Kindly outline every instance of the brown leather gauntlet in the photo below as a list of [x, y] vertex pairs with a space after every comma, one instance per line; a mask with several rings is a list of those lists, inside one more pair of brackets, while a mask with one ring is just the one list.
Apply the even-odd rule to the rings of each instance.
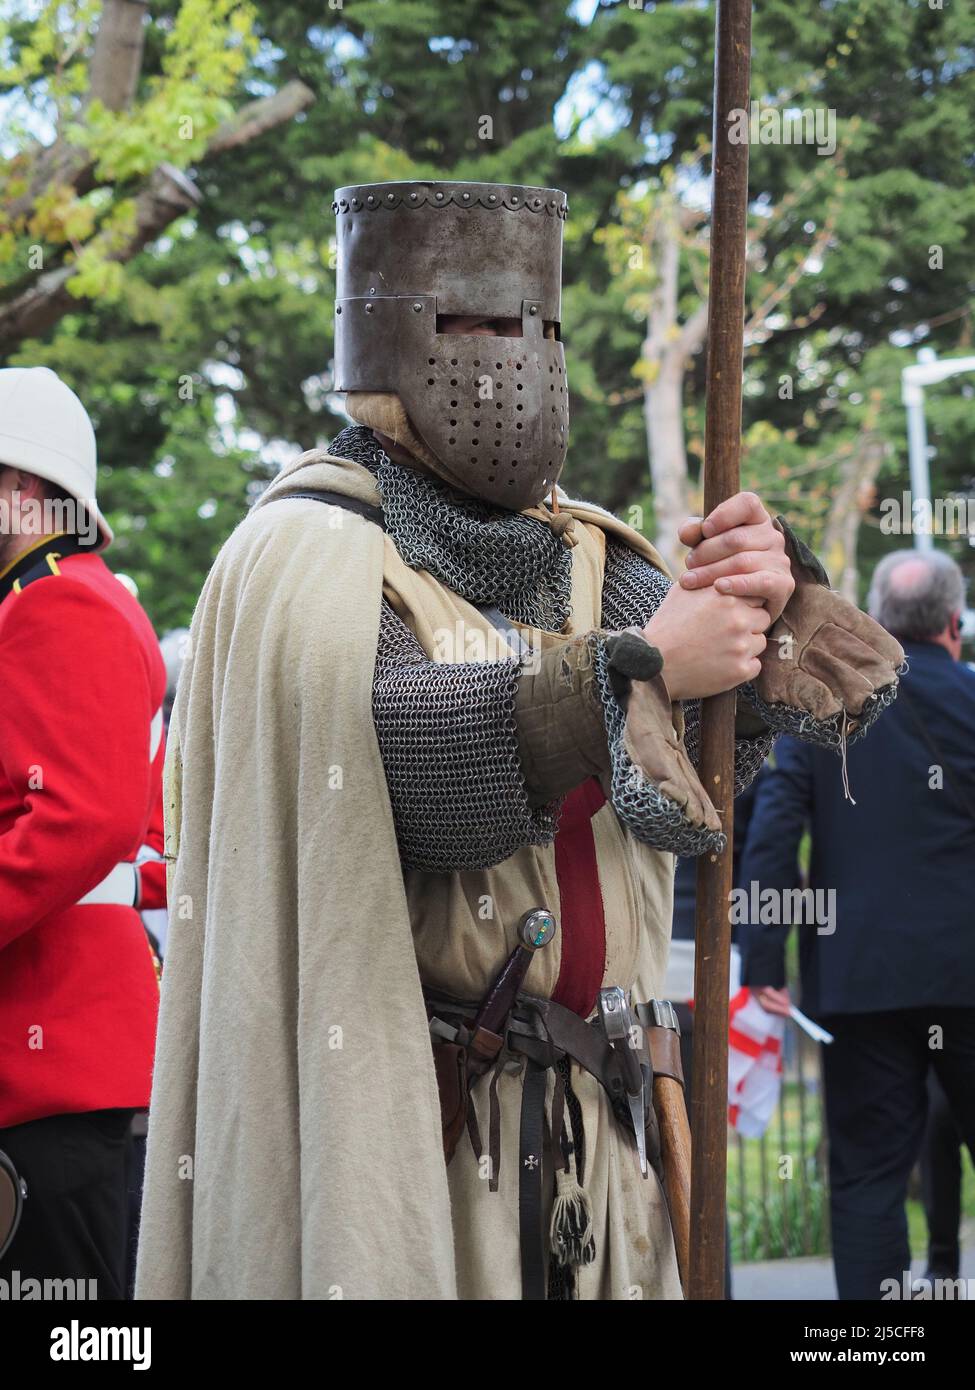
[[[520, 757], [530, 803], [543, 804], [563, 795], [592, 775], [605, 779], [618, 812], [636, 808], [639, 821], [649, 818], [650, 828], [667, 840], [656, 847], [674, 849], [671, 842], [680, 822], [681, 836], [720, 833], [720, 821], [696, 774], [674, 722], [680, 722], [661, 674], [660, 656], [636, 628], [609, 635], [596, 631], [547, 649], [536, 667], [520, 677], [515, 709]], [[610, 754], [607, 722], [616, 728], [617, 755]], [[606, 689], [597, 671], [601, 663], [606, 669]], [[638, 826], [632, 827], [639, 838], [645, 838]]]
[[602, 634], [592, 633], [545, 648], [535, 668], [530, 668], [520, 677], [516, 696], [515, 715], [520, 758], [530, 804], [543, 805], [565, 794], [593, 775], [600, 776], [609, 769], [609, 757], [602, 705], [595, 677], [594, 645]]
[[828, 587], [828, 577], [820, 564], [780, 517], [774, 523], [784, 534], [797, 586], [783, 613], [769, 630], [760, 674], [752, 684], [755, 709], [774, 727], [783, 727], [776, 711], [801, 711], [822, 726], [845, 720], [847, 732], [852, 734], [875, 718], [881, 707], [892, 699], [904, 654], [900, 644], [875, 621]]
[[674, 727], [671, 700], [661, 673], [652, 679], [633, 681], [627, 702], [623, 744], [635, 771], [658, 789], [661, 794], [677, 806], [690, 826], [721, 833], [721, 820], [700, 781], [682, 740]]

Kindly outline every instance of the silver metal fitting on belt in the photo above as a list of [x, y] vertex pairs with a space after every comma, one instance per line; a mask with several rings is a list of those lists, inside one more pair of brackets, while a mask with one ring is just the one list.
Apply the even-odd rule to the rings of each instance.
[[647, 1002], [647, 1007], [652, 1015], [652, 1025], [673, 1030], [680, 1036], [680, 1028], [678, 1019], [672, 1001], [652, 999]]

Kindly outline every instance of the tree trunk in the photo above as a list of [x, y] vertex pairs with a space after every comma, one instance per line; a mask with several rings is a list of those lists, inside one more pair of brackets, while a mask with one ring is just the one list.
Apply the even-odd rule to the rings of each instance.
[[[143, 58], [146, 6], [143, 0], [105, 0], [89, 66], [89, 89], [84, 102], [85, 108], [96, 99], [112, 111], [128, 109], [134, 99]], [[86, 149], [73, 146], [59, 134], [54, 143], [39, 151], [28, 173], [26, 191], [7, 205], [5, 214], [9, 222], [28, 215], [45, 189], [53, 184], [72, 186], [80, 196], [93, 186], [94, 163]]]
[[678, 286], [680, 262], [680, 224], [674, 195], [665, 192], [657, 202], [650, 247], [655, 278], [648, 311], [646, 335], [641, 352], [644, 365], [644, 415], [656, 524], [655, 544], [671, 570], [676, 573], [681, 565], [684, 551], [677, 537], [677, 528], [691, 510], [683, 416], [683, 382], [687, 357], [704, 342], [707, 320], [707, 302], [699, 306], [684, 326], [678, 323]]
[[101, 16], [90, 63], [90, 85], [88, 101], [99, 100], [108, 110], [117, 111], [127, 109], [134, 99], [142, 64], [147, 6], [144, 0], [103, 0]]
[[677, 537], [677, 527], [690, 511], [683, 415], [683, 363], [675, 360], [672, 354], [660, 363], [655, 380], [644, 387], [644, 411], [656, 526], [655, 544], [670, 569], [676, 573], [681, 563], [683, 549]]
[[822, 548], [825, 565], [833, 583], [843, 597], [856, 604], [858, 600], [857, 542], [865, 504], [883, 462], [885, 451], [884, 441], [876, 434], [865, 432], [861, 437], [859, 445], [841, 467], [839, 480], [824, 530]]

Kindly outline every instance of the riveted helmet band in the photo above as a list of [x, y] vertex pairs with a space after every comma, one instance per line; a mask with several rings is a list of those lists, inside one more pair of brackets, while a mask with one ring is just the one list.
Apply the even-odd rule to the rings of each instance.
[[[339, 252], [335, 331], [335, 386], [342, 391], [396, 393], [425, 445], [472, 494], [515, 511], [536, 504], [553, 486], [565, 460], [568, 426], [568, 397], [563, 346], [560, 341], [562, 225], [568, 206], [559, 190], [508, 185], [412, 182], [364, 185], [339, 189], [335, 196]], [[442, 332], [444, 315], [520, 322], [520, 337]]]

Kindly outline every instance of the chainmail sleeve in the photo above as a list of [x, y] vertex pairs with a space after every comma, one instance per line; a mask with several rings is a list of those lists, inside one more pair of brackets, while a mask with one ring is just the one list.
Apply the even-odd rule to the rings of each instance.
[[408, 627], [383, 600], [373, 691], [373, 713], [403, 865], [434, 872], [484, 869], [502, 861], [522, 847], [547, 845], [554, 838], [561, 802], [533, 809], [529, 803], [520, 764], [515, 717], [515, 694], [523, 663], [519, 660], [479, 663], [438, 663], [429, 659]]
[[[735, 739], [735, 796], [740, 795], [754, 780], [771, 751], [778, 734], [776, 730], [769, 729], [752, 737], [745, 738], [739, 737]], [[699, 768], [701, 726], [701, 700], [683, 701], [684, 723], [684, 745], [695, 768]]]
[[644, 626], [663, 601], [671, 586], [671, 580], [630, 547], [619, 541], [607, 536], [605, 568], [602, 592], [602, 626], [608, 630], [621, 630], [628, 626]]
[[[602, 595], [602, 627], [611, 630], [620, 630], [628, 626], [644, 626], [662, 602], [671, 586], [669, 579], [635, 551], [621, 542], [607, 537], [605, 572]], [[773, 729], [753, 737], [735, 739], [735, 796], [739, 795], [753, 781], [770, 752], [777, 736]], [[700, 700], [682, 701], [685, 727], [684, 744], [695, 768], [699, 768], [700, 744]], [[613, 769], [625, 785], [632, 786], [635, 779], [627, 775], [627, 768]], [[604, 697], [612, 700], [612, 693], [607, 690]], [[624, 759], [626, 750], [619, 749]]]

